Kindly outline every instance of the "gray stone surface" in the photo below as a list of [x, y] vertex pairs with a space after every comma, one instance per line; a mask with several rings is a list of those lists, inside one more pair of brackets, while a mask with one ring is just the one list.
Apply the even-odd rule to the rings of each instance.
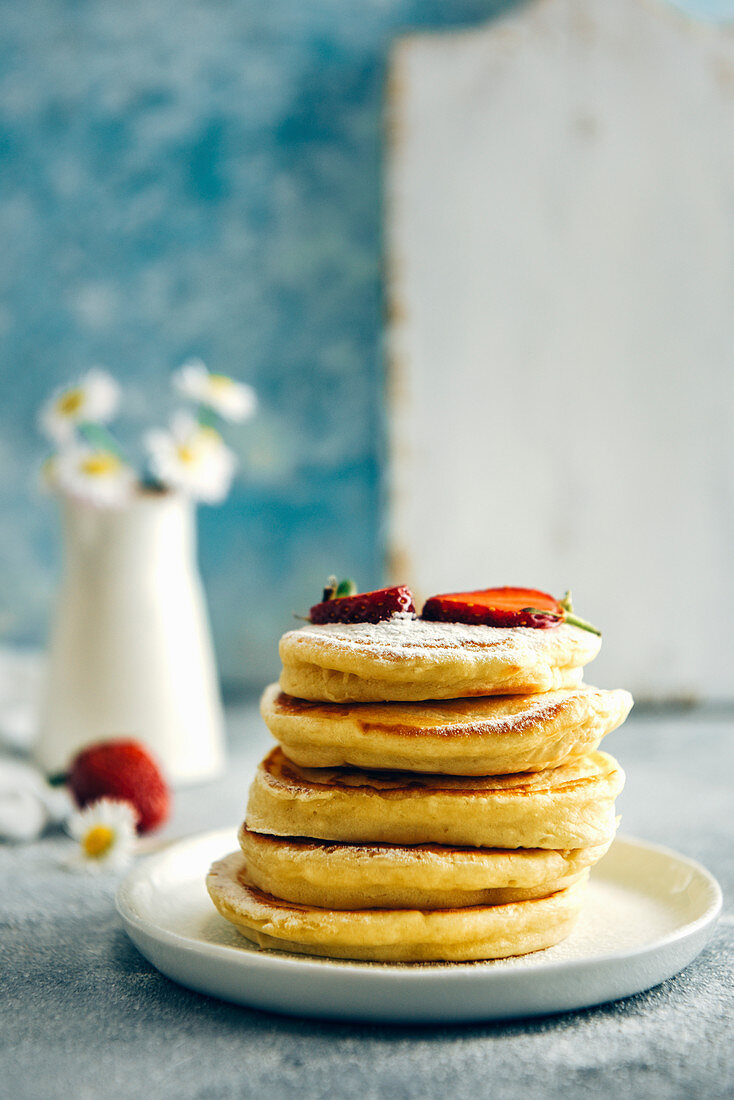
[[[721, 1097], [734, 1094], [733, 1022], [734, 932], [733, 724], [730, 718], [698, 715], [636, 716], [606, 742], [625, 766], [629, 781], [620, 802], [623, 832], [663, 843], [701, 860], [719, 878], [725, 893], [725, 913], [707, 950], [684, 973], [643, 995], [585, 1011], [537, 1020], [444, 1027], [367, 1026], [282, 1018], [226, 1004], [182, 989], [156, 972], [138, 953], [124, 933], [112, 902], [116, 878], [71, 875], [58, 866], [67, 842], [57, 835], [23, 847], [0, 846], [0, 1044], [2, 1051], [0, 1096], [16, 1100], [67, 1097], [192, 1097], [220, 1100], [231, 1097], [368, 1098], [585, 1097]], [[232, 765], [219, 784], [179, 792], [169, 836], [235, 823], [241, 817], [251, 768], [269, 743], [253, 707], [231, 712]]]

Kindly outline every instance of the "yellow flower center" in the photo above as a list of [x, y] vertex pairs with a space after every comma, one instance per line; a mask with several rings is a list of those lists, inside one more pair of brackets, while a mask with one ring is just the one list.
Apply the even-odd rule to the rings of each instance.
[[210, 374], [209, 379], [210, 385], [216, 390], [226, 390], [233, 386], [234, 383], [230, 377], [219, 374]]
[[114, 842], [115, 838], [115, 832], [108, 826], [99, 824], [90, 829], [83, 839], [82, 845], [86, 855], [91, 858], [98, 858], [104, 855], [110, 848]]
[[101, 451], [93, 454], [85, 458], [81, 464], [81, 469], [84, 474], [94, 478], [107, 476], [115, 473], [121, 467], [121, 463], [118, 457], [110, 452]]
[[194, 433], [189, 436], [189, 441], [185, 443], [179, 443], [176, 448], [176, 454], [181, 463], [185, 465], [193, 465], [202, 460], [204, 456], [203, 449], [221, 443], [221, 438], [216, 430], [205, 425], [197, 426]]
[[80, 388], [73, 388], [62, 394], [59, 398], [57, 406], [59, 412], [63, 415], [68, 416], [72, 416], [78, 412], [84, 403], [84, 391]]
[[179, 459], [183, 464], [188, 465], [194, 463], [196, 460], [196, 454], [193, 448], [188, 445], [182, 444], [177, 447], [177, 454]]

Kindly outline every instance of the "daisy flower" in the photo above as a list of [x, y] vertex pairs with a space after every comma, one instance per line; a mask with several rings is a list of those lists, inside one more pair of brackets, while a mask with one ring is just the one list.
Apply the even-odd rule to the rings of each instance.
[[78, 843], [78, 847], [70, 861], [68, 866], [96, 871], [103, 870], [119, 870], [130, 862], [133, 854], [136, 834], [137, 811], [130, 803], [120, 800], [102, 798], [73, 813], [67, 823], [67, 830]]
[[256, 393], [253, 388], [224, 375], [210, 373], [203, 362], [197, 359], [192, 359], [183, 364], [173, 376], [173, 385], [180, 395], [200, 405], [212, 410], [224, 419], [234, 422], [244, 422], [254, 415], [257, 405]]
[[53, 464], [53, 481], [56, 486], [71, 495], [99, 507], [114, 507], [123, 504], [132, 494], [137, 478], [131, 467], [116, 453], [103, 447], [95, 447], [85, 444], [73, 444], [60, 452], [55, 458]]
[[236, 458], [214, 429], [201, 425], [188, 413], [178, 413], [172, 419], [169, 431], [157, 429], [147, 433], [144, 442], [149, 455], [150, 468], [156, 480], [166, 487], [180, 490], [198, 500], [213, 504], [222, 501], [228, 492], [236, 466]]
[[97, 368], [89, 371], [75, 385], [58, 390], [42, 408], [39, 420], [41, 429], [50, 440], [60, 445], [66, 444], [72, 440], [79, 425], [85, 422], [107, 423], [115, 414], [119, 402], [120, 390], [118, 384], [107, 372]]

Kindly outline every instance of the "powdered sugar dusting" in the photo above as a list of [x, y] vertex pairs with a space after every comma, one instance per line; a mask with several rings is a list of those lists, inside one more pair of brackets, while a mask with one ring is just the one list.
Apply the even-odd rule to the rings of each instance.
[[431, 622], [413, 618], [410, 614], [400, 613], [387, 620], [375, 623], [307, 625], [286, 634], [283, 638], [295, 641], [300, 638], [316, 641], [322, 646], [344, 649], [378, 651], [383, 656], [396, 658], [407, 651], [413, 656], [420, 656], [420, 651], [489, 648], [512, 653], [520, 663], [524, 654], [552, 653], [559, 646], [569, 646], [591, 655], [597, 653], [600, 642], [598, 638], [565, 623], [546, 631], [529, 627], [495, 627], [457, 623]]

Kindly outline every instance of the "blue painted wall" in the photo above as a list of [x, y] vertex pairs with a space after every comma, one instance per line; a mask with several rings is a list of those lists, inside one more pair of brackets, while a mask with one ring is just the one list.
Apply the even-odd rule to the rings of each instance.
[[229, 684], [258, 686], [278, 668], [274, 645], [295, 610], [307, 609], [329, 571], [353, 575], [364, 588], [380, 582], [383, 550], [381, 523], [382, 396], [380, 191], [381, 117], [386, 57], [393, 36], [412, 29], [469, 25], [492, 17], [512, 0], [109, 0], [4, 0], [0, 5], [0, 236], [4, 256], [0, 269], [0, 628], [7, 640], [36, 644], [45, 634], [59, 562], [54, 508], [35, 493], [35, 471], [44, 451], [34, 429], [36, 407], [50, 389], [96, 363], [105, 364], [128, 388], [122, 434], [128, 443], [169, 412], [168, 375], [187, 355], [198, 354], [214, 369], [253, 382], [263, 402], [258, 420], [234, 432], [244, 474], [225, 507], [201, 510], [201, 555], [223, 677]]
[[199, 354], [214, 369], [254, 383], [263, 403], [257, 421], [234, 432], [244, 474], [225, 507], [200, 511], [201, 558], [225, 681], [258, 684], [277, 668], [275, 642], [295, 611], [307, 609], [332, 569], [370, 587], [381, 580], [383, 544], [380, 525], [381, 403], [380, 168], [385, 61], [392, 36], [413, 27], [460, 25], [485, 19], [501, 7], [500, 0], [456, 0], [451, 4], [418, 0], [124, 0], [8, 0], [0, 5], [0, 233], [4, 254], [0, 272], [1, 625], [6, 639], [36, 644], [44, 636], [59, 564], [54, 506], [35, 494], [35, 469], [44, 452], [34, 426], [36, 406], [50, 389], [96, 362], [106, 365], [125, 385], [127, 417], [120, 430], [128, 443], [169, 412], [168, 374], [186, 355]]

